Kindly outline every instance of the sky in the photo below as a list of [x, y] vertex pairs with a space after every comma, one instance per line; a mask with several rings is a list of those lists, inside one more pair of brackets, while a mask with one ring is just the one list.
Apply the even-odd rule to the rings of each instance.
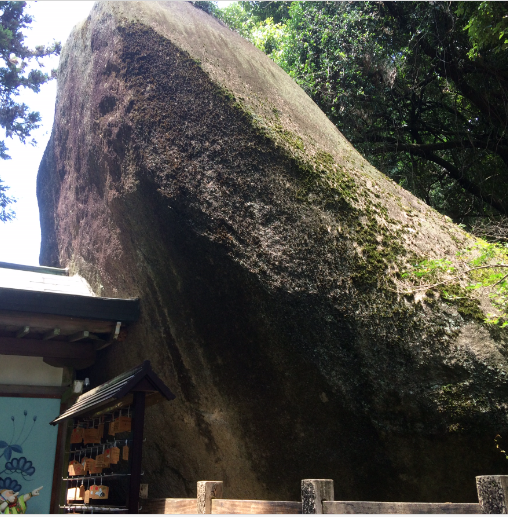
[[[56, 99], [56, 80], [41, 86], [41, 91], [37, 94], [30, 91], [22, 91], [18, 97], [19, 101], [26, 103], [32, 110], [40, 112], [42, 120], [41, 127], [32, 133], [32, 137], [38, 142], [36, 146], [24, 145], [14, 139], [7, 139], [6, 143], [11, 160], [0, 160], [0, 177], [10, 189], [8, 194], [18, 200], [13, 207], [16, 213], [14, 221], [4, 223], [0, 222], [0, 262], [7, 262], [31, 265], [39, 265], [40, 237], [39, 215], [36, 194], [36, 178], [39, 165], [51, 133]], [[59, 1], [44, 0], [27, 2], [29, 12], [34, 18], [30, 29], [26, 31], [25, 44], [31, 48], [41, 44], [48, 44], [55, 40], [65, 43], [73, 27], [87, 17], [93, 5], [93, 1]], [[58, 56], [45, 59], [46, 72], [58, 67]], [[218, 2], [222, 8], [232, 2]]]
[[[0, 223], [0, 261], [32, 265], [39, 265], [40, 235], [39, 213], [36, 197], [36, 178], [39, 165], [51, 132], [53, 122], [56, 94], [56, 81], [52, 81], [41, 87], [40, 93], [36, 94], [30, 91], [22, 92], [17, 98], [28, 105], [32, 110], [41, 112], [42, 126], [31, 134], [37, 142], [36, 146], [24, 145], [13, 139], [7, 139], [6, 143], [11, 160], [0, 160], [0, 177], [10, 189], [9, 194], [18, 200], [13, 207], [16, 212], [16, 218], [13, 222]], [[30, 47], [42, 44], [48, 44], [55, 40], [65, 43], [74, 25], [85, 19], [93, 6], [93, 1], [45, 1], [28, 1], [28, 11], [35, 19], [31, 25], [31, 29], [26, 31], [25, 43]], [[58, 66], [58, 56], [45, 60], [48, 71]]]

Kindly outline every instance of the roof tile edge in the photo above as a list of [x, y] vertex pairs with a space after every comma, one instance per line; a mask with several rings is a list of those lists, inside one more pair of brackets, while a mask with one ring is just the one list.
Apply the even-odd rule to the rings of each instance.
[[35, 266], [3, 262], [0, 261], [0, 268], [17, 270], [50, 274], [64, 276], [69, 276], [69, 269], [56, 268], [44, 266]]

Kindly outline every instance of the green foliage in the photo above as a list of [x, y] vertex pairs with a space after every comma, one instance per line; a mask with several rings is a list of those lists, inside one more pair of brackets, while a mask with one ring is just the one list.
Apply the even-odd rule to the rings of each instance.
[[475, 217], [508, 212], [508, 85], [508, 54], [503, 38], [506, 24], [506, 2], [466, 2], [457, 4], [441, 2], [285, 2], [242, 2], [218, 11], [217, 16], [269, 55], [298, 82], [360, 152], [379, 169], [429, 204], [457, 221], [467, 222]]
[[505, 455], [505, 458], [508, 459], [508, 452], [502, 447], [506, 447], [499, 442], [502, 440], [502, 436], [498, 434], [495, 436], [494, 441], [496, 445], [496, 449], [498, 449], [501, 454]]
[[216, 14], [218, 8], [216, 2], [210, 1], [192, 1], [193, 6], [209, 14], [214, 15]]
[[254, 45], [264, 52], [268, 54], [273, 58], [278, 58], [278, 52], [279, 41], [285, 37], [286, 33], [286, 26], [281, 23], [275, 23], [271, 17], [257, 23], [255, 27], [252, 28], [249, 35], [250, 39]]
[[4, 183], [0, 179], [0, 221], [9, 221], [13, 219], [15, 215], [13, 211], [9, 206], [16, 202], [13, 198], [8, 196], [7, 193], [8, 187], [2, 184]]
[[[235, 2], [224, 8], [217, 11], [216, 16], [226, 23], [230, 28], [236, 31], [251, 42], [262, 51], [274, 58], [280, 43], [285, 35], [285, 23], [273, 21], [280, 20], [282, 16], [280, 12], [281, 6], [276, 4], [290, 4], [290, 2], [261, 2], [267, 6], [250, 5], [250, 2]], [[258, 15], [264, 8], [264, 13], [260, 16]], [[266, 16], [269, 12], [273, 16]], [[254, 2], [251, 4], [258, 4]]]
[[[27, 105], [16, 101], [21, 88], [27, 88], [35, 92], [39, 92], [40, 86], [50, 79], [49, 75], [37, 68], [32, 68], [34, 64], [41, 66], [41, 59], [46, 56], [59, 54], [61, 47], [60, 43], [55, 42], [47, 47], [41, 46], [31, 49], [25, 46], [23, 32], [33, 21], [32, 17], [25, 12], [26, 2], [11, 2], [5, 1], [0, 3], [0, 125], [5, 131], [5, 138], [11, 138], [16, 137], [25, 144], [32, 131], [39, 127], [40, 117], [38, 112], [31, 111]], [[0, 185], [0, 221], [6, 221], [12, 219], [15, 214], [7, 207], [15, 201], [6, 194], [7, 187]], [[5, 140], [0, 140], [0, 159], [9, 159], [8, 151]], [[31, 143], [36, 144], [32, 139]]]
[[483, 51], [491, 51], [495, 53], [500, 53], [508, 49], [508, 2], [495, 2], [484, 1], [480, 2], [458, 2], [457, 14], [461, 17], [469, 20], [463, 29], [467, 31], [472, 47], [468, 53], [468, 58], [473, 59], [478, 58]]
[[289, 10], [293, 2], [289, 1], [244, 1], [239, 2], [246, 12], [250, 13], [250, 16], [254, 17], [259, 21], [263, 21], [269, 18], [271, 18], [275, 24], [283, 22], [289, 17]]
[[250, 36], [259, 22], [258, 18], [250, 14], [244, 7], [241, 2], [234, 2], [222, 9], [217, 10], [216, 16], [221, 19], [224, 23], [247, 39], [251, 40]]
[[[403, 273], [401, 277], [408, 280], [415, 285], [418, 291], [435, 289], [439, 287], [444, 300], [455, 301], [460, 299], [469, 300], [468, 291], [482, 289], [487, 290], [496, 313], [486, 315], [485, 322], [491, 324], [498, 325], [502, 328], [508, 326], [508, 243], [490, 243], [479, 238], [474, 245], [457, 253], [457, 260], [455, 264], [445, 259], [435, 259], [423, 260], [414, 264], [410, 270]], [[466, 284], [463, 289], [454, 282], [466, 280]]]
[[454, 273], [456, 270], [451, 261], [444, 259], [431, 259], [427, 260], [423, 260], [420, 262], [413, 265], [413, 269], [409, 272], [402, 273], [401, 278], [419, 279], [424, 278], [431, 281], [437, 281], [441, 273]]

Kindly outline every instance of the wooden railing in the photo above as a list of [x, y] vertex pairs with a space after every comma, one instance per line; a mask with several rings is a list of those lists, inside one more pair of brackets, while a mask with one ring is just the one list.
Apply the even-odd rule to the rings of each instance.
[[147, 514], [197, 514], [197, 499], [195, 498], [180, 499], [176, 498], [162, 498], [160, 499], [148, 499], [140, 502], [141, 509], [140, 513]]
[[[481, 503], [416, 503], [394, 502], [338, 501], [334, 500], [333, 480], [321, 479], [309, 479], [301, 481], [301, 492], [302, 496], [300, 501], [278, 501], [223, 499], [223, 483], [219, 481], [201, 481], [197, 483], [197, 498], [179, 499], [164, 498], [160, 499], [150, 499], [143, 501], [141, 513], [160, 514], [301, 514], [457, 514], [502, 513], [507, 512], [485, 512], [490, 500], [495, 500], [497, 505], [495, 509], [499, 508], [499, 486], [492, 482], [482, 484], [489, 487], [495, 494], [491, 496], [485, 495], [487, 490], [480, 491], [480, 482], [478, 482], [478, 489]], [[500, 486], [506, 487], [508, 501], [508, 476], [491, 476], [488, 478], [506, 478]]]
[[212, 514], [302, 514], [302, 504], [298, 501], [276, 501], [254, 500], [241, 500], [219, 499], [214, 499], [212, 502]]
[[414, 503], [392, 502], [374, 502], [352, 501], [326, 501], [323, 505], [323, 513], [328, 514], [476, 514], [481, 513], [480, 505], [476, 503]]

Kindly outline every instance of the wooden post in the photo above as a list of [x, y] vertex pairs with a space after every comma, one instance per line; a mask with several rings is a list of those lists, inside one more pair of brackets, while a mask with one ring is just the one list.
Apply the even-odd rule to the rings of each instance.
[[479, 502], [482, 514], [508, 514], [508, 475], [493, 475], [491, 476], [476, 476], [476, 482]]
[[217, 498], [222, 498], [223, 494], [223, 481], [197, 481], [197, 514], [212, 514], [212, 499]]
[[301, 481], [302, 513], [303, 514], [323, 514], [323, 501], [334, 501], [334, 488], [332, 479], [305, 479]]
[[132, 445], [130, 452], [131, 462], [131, 470], [128, 509], [129, 514], [139, 514], [139, 502], [142, 459], [142, 452], [145, 406], [145, 392], [139, 391], [133, 392], [133, 409], [132, 432], [133, 432]]

